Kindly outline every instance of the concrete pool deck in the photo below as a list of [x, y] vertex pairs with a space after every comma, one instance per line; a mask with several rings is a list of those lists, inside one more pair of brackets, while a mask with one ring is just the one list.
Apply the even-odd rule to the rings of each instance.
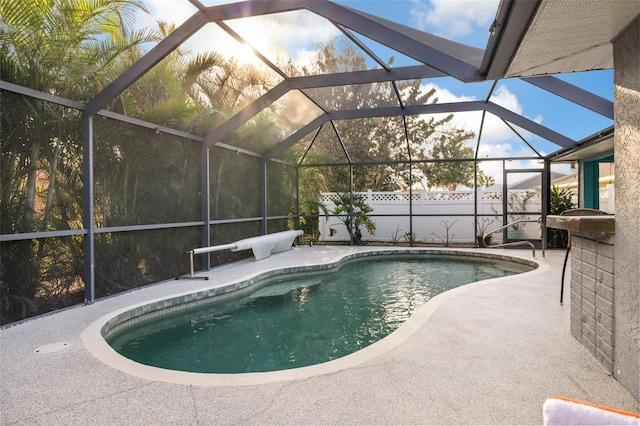
[[376, 249], [376, 247], [317, 246], [300, 248], [259, 261], [249, 259], [213, 269], [208, 280], [173, 280], [27, 321], [0, 331], [1, 424], [107, 424], [112, 425], [193, 424], [541, 424], [544, 398], [557, 395], [640, 413], [640, 405], [571, 335], [569, 329], [570, 303], [567, 277], [564, 306], [559, 305], [559, 284], [564, 252], [548, 250], [546, 258], [532, 258], [529, 250], [484, 250], [538, 261], [542, 267], [526, 274], [475, 283], [433, 304], [423, 324], [368, 359], [360, 360], [347, 368], [306, 377], [255, 385], [198, 386], [139, 378], [112, 367], [97, 359], [84, 345], [81, 336], [92, 323], [117, 310], [154, 299], [199, 290], [237, 280], [266, 269], [333, 262], [350, 252]]

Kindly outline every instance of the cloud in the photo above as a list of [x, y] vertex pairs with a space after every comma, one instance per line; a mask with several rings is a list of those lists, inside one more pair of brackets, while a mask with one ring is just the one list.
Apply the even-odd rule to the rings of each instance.
[[[501, 119], [491, 114], [485, 114], [485, 118], [482, 131], [482, 144], [489, 143], [501, 143], [505, 141], [512, 140], [516, 137], [511, 129], [503, 123]], [[463, 112], [454, 113], [453, 125], [475, 132], [477, 137], [479, 132], [482, 115], [481, 111]], [[425, 93], [435, 87], [436, 92], [435, 95], [438, 99], [438, 103], [448, 103], [472, 101], [476, 100], [475, 96], [457, 95], [448, 90], [433, 83], [429, 83], [420, 87]], [[516, 96], [505, 87], [501, 86], [495, 93], [491, 100], [506, 108], [518, 113], [522, 113], [522, 107]], [[437, 115], [437, 118], [444, 118], [447, 114]]]
[[[512, 158], [529, 157], [535, 154], [500, 118], [492, 114], [486, 113], [482, 129], [482, 137], [478, 152], [478, 159], [503, 158]], [[453, 125], [476, 133], [476, 138], [468, 142], [468, 146], [475, 148], [477, 144], [482, 116], [482, 111], [475, 111], [471, 112], [462, 112], [454, 113]], [[505, 85], [499, 85], [491, 96], [491, 101], [518, 114], [522, 114], [524, 109], [522, 104], [515, 93], [511, 92]], [[432, 89], [436, 90], [435, 95], [438, 99], [438, 103], [449, 103], [471, 101], [476, 100], [475, 96], [458, 95], [445, 88], [431, 82], [420, 87], [422, 91], [426, 92]], [[482, 162], [481, 168], [485, 174], [493, 176], [497, 183], [502, 180], [502, 162]], [[535, 136], [523, 129], [513, 126], [520, 134], [528, 140]], [[447, 114], [432, 115], [435, 119], [444, 118]], [[542, 117], [535, 117], [536, 122], [541, 122]]]
[[308, 11], [303, 10], [271, 15], [261, 17], [233, 20], [225, 22], [271, 61], [292, 59], [297, 65], [306, 65], [314, 55], [317, 43], [324, 43], [340, 34], [338, 29], [325, 19]]
[[543, 121], [543, 115], [538, 115], [534, 117], [527, 117], [524, 113], [523, 106], [517, 98], [515, 94], [508, 89], [506, 85], [503, 84], [498, 86], [490, 98], [490, 101], [502, 107], [525, 117], [539, 124]]
[[[543, 116], [539, 115], [533, 117], [527, 117], [524, 111], [523, 105], [520, 102], [514, 93], [509, 90], [506, 85], [503, 84], [498, 86], [490, 98], [490, 101], [506, 109], [518, 114], [535, 122], [541, 124], [543, 120]], [[528, 131], [512, 124], [512, 128], [513, 126], [524, 139], [530, 140], [536, 137], [535, 135]], [[510, 134], [513, 135], [513, 131], [509, 130]], [[507, 127], [503, 122], [501, 126]], [[494, 117], [495, 120], [500, 120], [496, 117]], [[531, 154], [531, 150], [528, 150], [529, 154]]]
[[477, 99], [474, 96], [456, 95], [449, 90], [445, 88], [439, 86], [431, 82], [421, 86], [421, 88], [425, 93], [431, 90], [431, 89], [435, 89], [436, 91], [434, 96], [438, 98], [438, 103], [452, 103], [456, 102], [473, 101]]
[[495, 16], [499, 0], [433, 0], [429, 1], [417, 0], [411, 0], [412, 5], [411, 12], [411, 22], [419, 29], [443, 36], [452, 38], [468, 36], [478, 29], [488, 30]]
[[509, 91], [505, 85], [499, 85], [490, 98], [490, 101], [502, 107], [518, 114], [523, 114], [522, 106], [519, 102], [515, 94]]

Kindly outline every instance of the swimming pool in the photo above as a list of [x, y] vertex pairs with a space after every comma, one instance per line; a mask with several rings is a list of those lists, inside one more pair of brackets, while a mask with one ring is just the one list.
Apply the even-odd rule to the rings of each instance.
[[203, 373], [240, 373], [273, 371], [303, 367], [337, 359], [358, 351], [387, 336], [399, 327], [433, 296], [464, 284], [531, 270], [532, 264], [525, 262], [517, 263], [466, 256], [444, 256], [430, 252], [392, 252], [397, 256], [368, 256], [354, 261], [352, 256], [337, 264], [301, 277], [280, 277], [267, 284], [259, 280], [250, 284], [251, 291], [239, 297], [168, 305], [173, 312], [167, 315], [167, 309], [159, 306], [126, 318], [121, 317], [102, 328], [103, 334], [119, 353], [139, 363], [172, 370]]

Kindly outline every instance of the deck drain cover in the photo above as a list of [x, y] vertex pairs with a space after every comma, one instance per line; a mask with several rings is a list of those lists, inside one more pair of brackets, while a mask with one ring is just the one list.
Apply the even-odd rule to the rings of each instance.
[[63, 349], [70, 348], [71, 346], [72, 345], [66, 342], [57, 342], [59, 343], [54, 343], [42, 346], [38, 348], [34, 351], [34, 353], [39, 354], [46, 354], [53, 353], [59, 351]]

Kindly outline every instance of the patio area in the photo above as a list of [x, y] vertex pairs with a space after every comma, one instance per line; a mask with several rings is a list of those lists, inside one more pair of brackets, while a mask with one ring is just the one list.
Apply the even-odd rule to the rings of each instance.
[[[75, 307], [22, 322], [1, 330], [1, 416], [3, 425], [24, 424], [376, 424], [542, 424], [542, 405], [546, 397], [557, 395], [639, 413], [640, 405], [570, 334], [570, 293], [566, 277], [564, 306], [559, 305], [559, 289], [564, 250], [547, 250], [545, 259], [537, 252], [538, 269], [529, 273], [472, 284], [434, 298], [418, 312], [425, 321], [398, 344], [390, 345], [379, 355], [347, 369], [311, 377], [266, 384], [235, 386], [192, 386], [145, 380], [131, 376], [100, 362], [83, 345], [80, 334], [93, 322], [115, 310], [146, 301], [232, 282], [264, 270], [335, 261], [347, 253], [377, 248], [369, 246], [302, 246], [257, 262], [252, 258], [211, 269], [208, 280], [171, 280], [101, 300], [91, 305]], [[490, 252], [533, 259], [529, 250], [486, 250]], [[50, 344], [59, 344], [52, 353], [34, 352]]]

